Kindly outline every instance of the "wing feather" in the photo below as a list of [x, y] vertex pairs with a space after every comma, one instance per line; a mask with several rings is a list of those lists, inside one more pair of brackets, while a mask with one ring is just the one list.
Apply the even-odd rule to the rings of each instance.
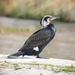
[[50, 30], [49, 30], [44, 29], [40, 30], [31, 35], [24, 44], [22, 48], [22, 49], [26, 50], [24, 49], [30, 49], [41, 45], [45, 43], [50, 39], [51, 35], [49, 34], [51, 34]]

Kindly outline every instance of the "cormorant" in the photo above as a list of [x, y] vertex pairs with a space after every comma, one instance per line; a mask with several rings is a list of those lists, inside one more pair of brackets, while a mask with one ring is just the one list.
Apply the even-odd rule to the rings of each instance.
[[28, 38], [24, 44], [21, 49], [18, 49], [20, 50], [16, 53], [9, 55], [8, 58], [16, 58], [22, 55], [22, 56], [27, 55], [31, 56], [32, 55], [37, 56], [39, 59], [39, 55], [46, 45], [54, 38], [56, 31], [56, 29], [54, 25], [52, 24], [51, 23], [52, 20], [59, 18], [60, 17], [55, 17], [48, 15], [47, 15], [43, 17], [40, 22], [41, 26], [43, 26], [43, 28], [35, 32]]

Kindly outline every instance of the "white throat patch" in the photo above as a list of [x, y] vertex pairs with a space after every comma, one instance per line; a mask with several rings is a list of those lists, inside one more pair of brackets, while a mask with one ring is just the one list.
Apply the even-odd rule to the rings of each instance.
[[38, 47], [34, 47], [33, 50], [38, 51], [39, 51], [39, 48]]
[[45, 21], [42, 21], [42, 26], [45, 27], [48, 25], [49, 25], [49, 23]]

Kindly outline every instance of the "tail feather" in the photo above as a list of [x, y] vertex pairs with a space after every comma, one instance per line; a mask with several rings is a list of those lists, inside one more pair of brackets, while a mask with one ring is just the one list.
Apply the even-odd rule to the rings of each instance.
[[23, 55], [25, 54], [21, 51], [17, 51], [19, 52], [12, 54], [7, 57], [10, 58], [16, 58], [22, 55]]

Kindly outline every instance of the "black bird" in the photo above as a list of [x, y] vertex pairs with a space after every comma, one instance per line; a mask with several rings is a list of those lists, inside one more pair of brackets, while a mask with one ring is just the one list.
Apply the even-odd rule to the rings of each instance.
[[33, 33], [26, 41], [22, 47], [18, 52], [8, 56], [8, 58], [15, 58], [22, 55], [22, 56], [27, 55], [31, 55], [29, 56], [33, 55], [38, 57], [39, 59], [39, 55], [46, 45], [54, 38], [56, 31], [56, 29], [54, 25], [52, 24], [51, 23], [52, 20], [59, 18], [60, 17], [55, 17], [48, 15], [44, 16], [41, 20], [40, 23], [43, 27], [43, 28]]

